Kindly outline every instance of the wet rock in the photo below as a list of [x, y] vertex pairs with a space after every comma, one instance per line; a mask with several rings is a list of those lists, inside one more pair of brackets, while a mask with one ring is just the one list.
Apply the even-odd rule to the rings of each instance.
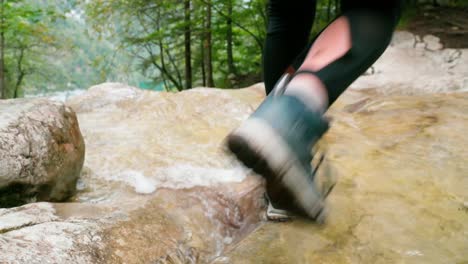
[[[210, 263], [375, 263], [383, 262], [462, 263], [465, 259], [468, 216], [466, 212], [467, 161], [466, 138], [468, 95], [460, 87], [438, 86], [448, 83], [447, 75], [462, 76], [467, 52], [456, 50], [427, 51], [411, 48], [392, 47], [384, 58], [368, 76], [363, 76], [359, 82], [361, 86], [348, 90], [333, 106], [329, 113], [334, 119], [332, 128], [318, 147], [328, 150], [324, 166], [318, 173], [325, 176], [327, 167], [339, 182], [330, 198], [330, 217], [327, 225], [320, 227], [309, 221], [301, 220], [281, 224], [261, 223], [264, 208], [262, 180], [242, 168], [222, 152], [221, 143], [225, 136], [254, 110], [264, 97], [263, 87], [259, 85], [248, 89], [228, 90], [199, 88], [177, 93], [142, 91], [125, 85], [109, 83], [92, 88], [86, 93], [67, 102], [76, 110], [87, 146], [87, 158], [79, 182], [80, 190], [70, 203], [41, 205], [44, 219], [23, 220], [13, 225], [9, 224], [0, 235], [0, 249], [8, 254], [0, 254], [0, 262], [17, 259], [25, 263], [57, 262], [62, 263]], [[17, 215], [29, 207], [4, 210], [0, 215]], [[417, 80], [424, 81], [426, 86], [418, 86]], [[413, 59], [404, 59], [407, 53]]]
[[[259, 225], [263, 212], [263, 183], [260, 178], [247, 171], [222, 152], [220, 145], [228, 131], [241, 122], [257, 105], [264, 95], [261, 87], [246, 90], [228, 91], [200, 88], [176, 94], [144, 91], [124, 85], [110, 83], [91, 88], [88, 92], [69, 101], [69, 105], [76, 109], [82, 132], [87, 145], [87, 155], [83, 171], [78, 184], [80, 190], [69, 203], [53, 204], [33, 204], [0, 212], [0, 223], [5, 222], [4, 227], [0, 224], [0, 263], [13, 260], [24, 263], [207, 263], [244, 237]], [[11, 224], [10, 219], [25, 219]]]
[[0, 263], [92, 263], [96, 260], [99, 260], [100, 244], [96, 238], [101, 236], [95, 232], [99, 229], [96, 224], [87, 221], [83, 219], [65, 222], [57, 215], [55, 207], [49, 203], [35, 203], [12, 209], [0, 209], [0, 247], [1, 251], [0, 258]]
[[44, 201], [61, 201], [70, 197], [74, 193], [76, 182], [82, 168], [84, 157], [84, 142], [82, 138], [75, 113], [69, 108], [60, 103], [39, 99], [16, 99], [0, 101], [0, 207], [10, 207], [37, 200]]
[[74, 110], [80, 113], [84, 113], [92, 111], [98, 109], [108, 107], [114, 107], [118, 103], [122, 101], [129, 100], [141, 96], [142, 92], [140, 89], [123, 84], [119, 83], [106, 83], [90, 87], [86, 92], [78, 96], [70, 98], [68, 101], [68, 105], [72, 106]]
[[[24, 263], [40, 263], [51, 260], [56, 263], [210, 263], [268, 263], [353, 262], [372, 262], [383, 255], [391, 262], [459, 260], [466, 244], [467, 214], [461, 207], [466, 200], [467, 143], [463, 132], [467, 124], [468, 93], [412, 95], [385, 95], [377, 89], [350, 90], [336, 102], [329, 114], [334, 118], [333, 126], [320, 146], [328, 149], [326, 163], [338, 179], [338, 184], [330, 198], [331, 212], [328, 224], [323, 228], [303, 219], [284, 224], [264, 224], [244, 240], [261, 222], [264, 210], [262, 181], [250, 172], [243, 170], [220, 151], [221, 142], [228, 131], [239, 124], [260, 102], [264, 96], [261, 86], [233, 91], [200, 88], [176, 94], [141, 91], [116, 85], [117, 94], [111, 104], [86, 94], [69, 102], [79, 110], [78, 115], [88, 148], [88, 155], [80, 182], [80, 191], [69, 204], [41, 204], [30, 214], [35, 204], [0, 212], [0, 222], [9, 223], [6, 219], [28, 219], [29, 215], [43, 216], [0, 226], [0, 247], [5, 254], [0, 254], [0, 263], [14, 259]], [[112, 94], [112, 85], [107, 84], [103, 89]], [[101, 88], [95, 87], [92, 92], [99, 96]], [[95, 107], [78, 108], [89, 103]], [[436, 245], [434, 241], [444, 241]]]
[[284, 224], [269, 223], [262, 226], [214, 263], [445, 263], [464, 263], [468, 258], [468, 216], [466, 208], [468, 181], [468, 139], [465, 135], [468, 124], [468, 92], [446, 94], [406, 95], [385, 96], [374, 89], [364, 90], [349, 90], [337, 101], [328, 114], [333, 117], [333, 125], [321, 143], [321, 149], [327, 149], [328, 156], [324, 163], [330, 166], [339, 182], [329, 198], [330, 212], [327, 224], [322, 227], [301, 219]]
[[0, 209], [0, 233], [5, 233], [10, 231], [37, 224], [40, 224], [44, 222], [53, 221], [57, 220], [57, 217], [54, 215], [55, 211], [49, 204], [45, 203], [34, 203], [23, 207], [19, 207], [12, 209]]

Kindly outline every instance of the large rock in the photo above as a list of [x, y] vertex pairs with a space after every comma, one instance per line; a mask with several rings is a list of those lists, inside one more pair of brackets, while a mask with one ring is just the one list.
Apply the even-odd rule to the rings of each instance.
[[214, 260], [218, 263], [309, 263], [315, 260], [325, 262], [374, 262], [382, 256], [390, 262], [460, 262], [466, 256], [467, 206], [467, 139], [463, 136], [468, 124], [468, 93], [412, 96], [387, 96], [375, 89], [348, 91], [333, 107], [330, 113], [334, 118], [334, 125], [320, 146], [329, 148], [325, 164], [339, 180], [330, 200], [331, 212], [328, 225], [320, 228], [308, 221], [297, 221], [287, 224], [264, 224], [249, 235], [261, 222], [264, 205], [262, 199], [263, 185], [259, 178], [241, 169], [221, 152], [220, 145], [225, 135], [251, 112], [263, 98], [261, 87], [231, 91], [201, 88], [175, 94], [143, 91], [120, 84], [105, 84], [92, 88], [85, 94], [69, 102], [77, 111], [88, 151], [84, 172], [78, 185], [80, 191], [71, 203], [53, 204], [41, 203], [0, 211], [0, 262], [44, 263], [208, 263]]
[[80, 132], [76, 116], [72, 110], [61, 103], [40, 99], [0, 100], [0, 207], [9, 207], [36, 200], [47, 201], [61, 201], [68, 198], [74, 194], [77, 179], [80, 174], [84, 159], [84, 142]]
[[468, 255], [468, 139], [466, 132], [468, 125], [468, 93], [433, 94], [406, 96], [396, 95], [386, 96], [373, 89], [358, 91], [348, 91], [338, 100], [329, 113], [333, 118], [333, 125], [320, 146], [328, 152], [323, 169], [328, 168], [339, 181], [329, 198], [330, 215], [326, 226], [320, 227], [308, 221], [300, 220], [284, 224], [267, 223], [250, 235], [224, 256], [219, 258], [215, 263], [466, 263]]

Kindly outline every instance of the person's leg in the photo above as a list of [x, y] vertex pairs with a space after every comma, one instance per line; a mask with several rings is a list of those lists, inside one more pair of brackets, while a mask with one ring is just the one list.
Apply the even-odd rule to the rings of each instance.
[[[268, 23], [266, 40], [263, 55], [263, 70], [266, 93], [270, 94], [278, 80], [285, 72], [293, 72], [292, 64], [302, 51], [308, 47], [309, 43], [309, 37], [316, 11], [316, 0], [269, 0], [267, 10], [269, 19]], [[278, 185], [276, 181], [272, 181], [273, 177], [264, 176], [265, 170], [258, 172], [268, 179], [266, 185], [268, 201], [267, 217], [270, 219], [280, 220], [289, 218], [289, 213], [272, 204], [277, 203], [279, 196], [289, 201], [291, 200], [291, 195], [286, 194], [286, 190]]]
[[298, 56], [308, 45], [308, 39], [315, 15], [316, 7], [316, 0], [270, 0], [267, 9], [269, 19], [263, 57], [263, 70], [265, 86], [267, 94], [269, 94], [277, 81]]
[[[272, 186], [271, 190], [276, 190], [275, 195], [268, 193], [277, 205], [283, 205], [318, 221], [322, 221], [326, 215], [325, 198], [328, 192], [320, 191], [314, 179], [315, 170], [311, 166], [312, 156], [311, 149], [329, 127], [328, 121], [322, 115], [327, 106], [326, 99], [331, 103], [382, 53], [389, 41], [395, 23], [392, 15], [387, 11], [368, 6], [353, 6], [353, 8], [345, 8], [344, 17], [336, 19], [328, 28], [324, 30], [304, 56], [305, 59], [285, 89], [280, 85], [256, 110], [241, 126], [229, 134], [226, 143], [229, 150], [248, 167], [266, 178], [268, 185]], [[287, 197], [285, 203], [277, 198]], [[276, 80], [284, 69], [277, 73]]]
[[304, 57], [302, 65], [298, 68], [298, 72], [305, 71], [311, 74], [298, 74], [290, 81], [286, 90], [286, 94], [297, 96], [315, 111], [324, 112], [338, 97], [347, 87], [372, 65], [388, 46], [399, 15], [400, 7], [399, 1], [391, 1], [382, 6], [381, 3], [373, 4], [369, 1], [342, 1], [343, 14], [332, 22], [315, 40], [308, 51], [298, 57]]

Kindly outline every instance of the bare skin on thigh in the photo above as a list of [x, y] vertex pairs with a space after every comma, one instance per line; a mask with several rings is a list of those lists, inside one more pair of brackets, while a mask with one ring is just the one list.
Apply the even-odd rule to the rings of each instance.
[[[318, 37], [312, 46], [303, 63], [298, 70], [318, 71], [332, 62], [338, 59], [344, 55], [351, 49], [351, 35], [349, 22], [346, 17], [342, 16], [337, 19], [328, 26]], [[320, 104], [320, 109], [326, 109], [328, 106], [328, 96], [326, 88], [320, 79], [314, 75], [308, 74], [300, 74], [293, 78], [288, 85], [294, 89], [298, 89], [303, 91], [288, 91], [290, 92], [302, 94], [307, 93], [312, 93], [315, 101]], [[312, 89], [314, 90], [305, 91], [303, 89]]]

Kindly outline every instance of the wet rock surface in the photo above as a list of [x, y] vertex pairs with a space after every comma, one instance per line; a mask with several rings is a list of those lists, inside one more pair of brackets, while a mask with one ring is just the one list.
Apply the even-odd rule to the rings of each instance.
[[464, 132], [468, 126], [468, 93], [458, 93], [439, 95], [399, 96], [385, 96], [373, 90], [360, 91], [349, 91], [334, 105], [329, 114], [333, 117], [333, 125], [321, 143], [328, 153], [326, 163], [339, 181], [329, 199], [331, 212], [326, 225], [321, 227], [305, 220], [299, 220], [289, 223], [267, 223], [259, 228], [227, 255], [215, 263], [409, 263], [465, 263], [468, 259], [468, 214], [464, 205], [468, 199], [468, 141]]
[[[466, 261], [468, 220], [466, 188], [468, 184], [466, 176], [468, 156], [464, 134], [468, 121], [468, 93], [461, 93], [400, 96], [381, 94], [378, 89], [350, 90], [334, 105], [329, 113], [334, 119], [333, 126], [320, 145], [320, 149], [328, 149], [325, 163], [339, 182], [329, 199], [331, 212], [327, 225], [320, 227], [306, 220], [299, 220], [289, 223], [262, 223], [263, 203], [263, 184], [256, 176], [242, 170], [221, 152], [219, 145], [227, 131], [235, 125], [262, 100], [261, 87], [234, 91], [199, 89], [177, 95], [191, 102], [178, 105], [176, 95], [137, 91], [137, 97], [123, 99], [104, 108], [78, 113], [90, 155], [94, 160], [86, 161], [85, 169], [78, 185], [80, 190], [71, 203], [57, 204], [41, 203], [0, 211], [0, 248], [9, 253], [0, 255], [0, 263], [14, 259], [24, 263], [41, 263], [46, 260], [56, 263], [72, 262], [83, 263], [207, 263], [213, 260], [217, 263], [309, 263], [314, 261], [333, 263], [350, 263], [371, 262], [382, 263], [409, 262], [440, 263], [446, 260], [456, 263]], [[166, 117], [151, 123], [149, 119], [168, 98], [174, 99], [170, 104], [174, 112], [165, 108]], [[186, 124], [186, 129], [171, 125], [179, 118], [186, 118], [185, 112], [197, 113], [201, 117], [176, 121]], [[218, 101], [219, 112], [208, 112], [206, 100]], [[173, 141], [153, 132], [169, 133], [170, 128], [179, 141]], [[168, 159], [172, 157], [184, 161], [184, 165], [175, 169]], [[139, 130], [137, 124], [128, 125], [135, 119], [141, 120], [140, 126], [155, 126]], [[140, 139], [140, 143], [130, 137], [124, 140], [123, 136], [130, 134]], [[102, 86], [91, 89], [90, 94], [107, 88]], [[186, 152], [169, 153], [170, 148]], [[186, 144], [171, 145], [184, 139]], [[141, 117], [140, 109], [150, 117]], [[221, 115], [210, 120], [211, 113]], [[190, 128], [197, 127], [197, 135]], [[85, 102], [93, 103], [88, 97]]]
[[[439, 49], [436, 44], [438, 40], [430, 36], [422, 38], [407, 32], [400, 32], [395, 35], [392, 45], [367, 75], [363, 76], [333, 105], [328, 114], [333, 120], [331, 129], [320, 143], [320, 150], [327, 150], [326, 168], [319, 173], [329, 173], [339, 180], [329, 199], [330, 213], [326, 226], [318, 226], [306, 220], [298, 220], [288, 223], [268, 223], [263, 225], [222, 257], [218, 258], [214, 263], [466, 263], [468, 259], [468, 216], [466, 208], [468, 197], [468, 140], [465, 134], [468, 127], [468, 102], [467, 81], [468, 49]], [[422, 42], [425, 48], [419, 47]]]
[[177, 94], [144, 91], [120, 84], [105, 84], [93, 88], [68, 103], [77, 111], [82, 132], [87, 145], [86, 158], [82, 175], [77, 185], [78, 193], [67, 203], [58, 204], [38, 203], [0, 211], [0, 262], [17, 261], [23, 263], [205, 263], [218, 256], [229, 246], [238, 242], [260, 224], [263, 205], [263, 183], [259, 178], [244, 170], [224, 153], [220, 147], [225, 135], [254, 109], [263, 96], [260, 88], [243, 91], [224, 91], [200, 88]]
[[85, 146], [80, 131], [75, 113], [69, 108], [61, 103], [49, 101], [44, 99], [17, 99], [0, 101], [0, 207], [6, 207], [17, 206], [32, 201], [62, 201], [74, 194], [76, 183], [81, 171], [84, 159]]
[[[76, 111], [87, 147], [84, 169], [77, 185], [78, 192], [69, 203], [37, 203], [0, 211], [0, 262], [41, 263], [371, 263], [463, 263], [468, 260], [468, 195], [468, 159], [466, 131], [468, 124], [468, 94], [462, 86], [444, 86], [454, 80], [458, 85], [467, 52], [463, 49], [452, 68], [433, 62], [445, 50], [420, 53], [414, 45], [391, 48], [374, 69], [381, 69], [363, 77], [335, 103], [328, 113], [333, 119], [333, 126], [320, 143], [320, 149], [328, 151], [320, 175], [331, 173], [339, 181], [330, 197], [330, 214], [327, 225], [319, 226], [302, 218], [288, 223], [270, 223], [262, 221], [264, 185], [261, 180], [225, 155], [220, 146], [225, 136], [255, 109], [264, 97], [261, 85], [242, 90], [196, 89], [175, 94], [143, 91], [121, 84], [105, 84], [90, 88], [85, 94], [73, 98], [67, 103]], [[413, 61], [406, 54], [414, 55], [415, 70], [405, 64]], [[406, 70], [424, 78], [410, 78]], [[409, 34], [413, 42], [424, 41]], [[425, 78], [427, 87], [417, 84]], [[449, 80], [446, 71], [457, 77]]]
[[11, 209], [0, 209], [0, 247], [1, 251], [0, 258], [0, 263], [92, 263], [100, 250], [100, 243], [93, 243], [98, 241], [99, 237], [97, 234], [98, 226], [94, 223], [85, 219], [77, 219], [69, 221], [62, 219], [56, 214], [56, 210], [53, 204], [47, 203], [34, 203]]
[[306, 220], [298, 220], [288, 223], [267, 223], [256, 230], [226, 255], [217, 259], [216, 263], [466, 263], [468, 259], [468, 216], [466, 208], [468, 197], [468, 141], [465, 136], [468, 125], [468, 83], [467, 79], [468, 49], [441, 49], [438, 39], [428, 36], [422, 38], [407, 32], [398, 32], [389, 48], [366, 75], [361, 77], [335, 104], [328, 113], [333, 119], [332, 127], [321, 143], [321, 149], [327, 149], [328, 154], [325, 163], [338, 182], [329, 199], [330, 215], [326, 226], [318, 226]]

